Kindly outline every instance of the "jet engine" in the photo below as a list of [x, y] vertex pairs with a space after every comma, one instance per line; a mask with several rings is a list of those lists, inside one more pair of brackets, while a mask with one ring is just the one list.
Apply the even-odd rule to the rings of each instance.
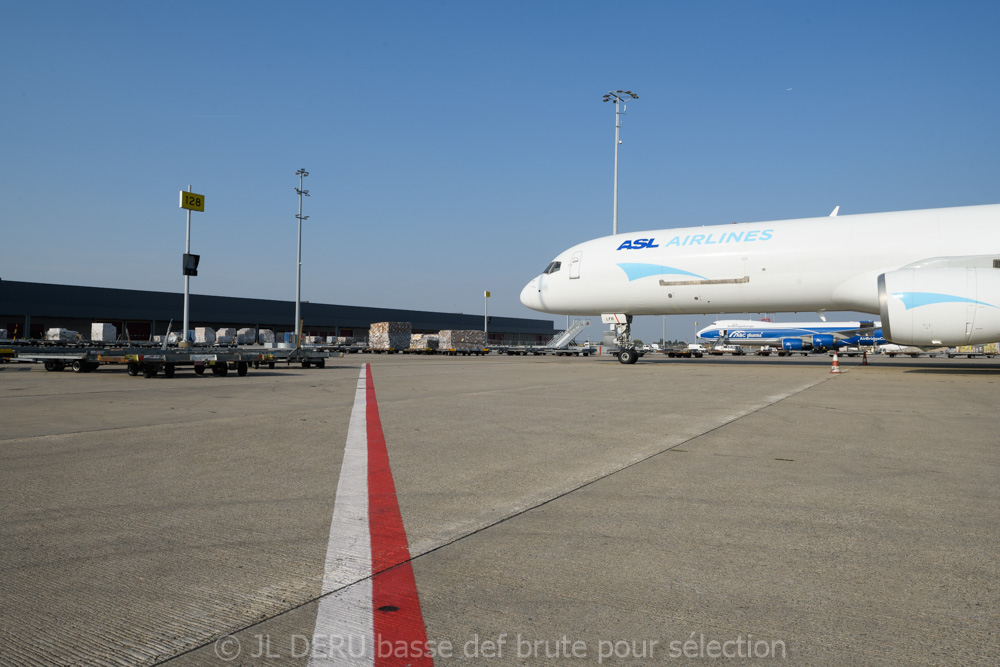
[[932, 268], [902, 269], [880, 275], [878, 279], [879, 298], [883, 332], [886, 339], [894, 343], [905, 345], [959, 345], [989, 343], [1000, 340], [1000, 269], [978, 267], [974, 268]]
[[834, 340], [834, 336], [829, 334], [814, 334], [812, 337], [812, 345], [813, 349], [821, 351], [832, 349], [835, 345]]
[[781, 347], [784, 351], [789, 352], [808, 351], [810, 350], [823, 351], [831, 349], [836, 346], [835, 337], [831, 334], [814, 334], [810, 337], [805, 339], [799, 338], [785, 338], [781, 340]]

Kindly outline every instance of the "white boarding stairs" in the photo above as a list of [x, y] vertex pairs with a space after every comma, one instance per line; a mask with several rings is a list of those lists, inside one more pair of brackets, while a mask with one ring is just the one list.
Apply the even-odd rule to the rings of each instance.
[[590, 325], [590, 322], [585, 320], [575, 320], [571, 326], [561, 334], [553, 338], [545, 347], [551, 349], [562, 349], [567, 347], [572, 340], [585, 328]]

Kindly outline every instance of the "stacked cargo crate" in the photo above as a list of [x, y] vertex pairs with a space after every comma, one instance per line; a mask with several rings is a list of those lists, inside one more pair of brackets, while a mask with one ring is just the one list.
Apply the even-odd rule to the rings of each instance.
[[48, 328], [45, 334], [45, 340], [52, 341], [76, 341], [79, 337], [79, 332], [61, 328]]
[[113, 324], [107, 323], [92, 323], [90, 340], [96, 342], [114, 342], [117, 338], [117, 329]]
[[208, 344], [214, 344], [216, 341], [216, 337], [215, 330], [209, 327], [197, 327], [195, 330], [195, 343]]
[[216, 343], [223, 345], [228, 345], [233, 343], [236, 336], [236, 329], [232, 328], [221, 328], [216, 331]]
[[380, 322], [370, 324], [369, 337], [369, 345], [371, 349], [379, 351], [398, 350], [404, 350], [410, 347], [412, 327], [410, 322]]
[[412, 334], [410, 349], [422, 351], [429, 350], [437, 350], [439, 347], [439, 337], [435, 334]]
[[483, 350], [486, 346], [486, 340], [485, 333], [481, 330], [443, 330], [439, 332], [439, 348], [443, 350], [470, 351], [468, 350]]

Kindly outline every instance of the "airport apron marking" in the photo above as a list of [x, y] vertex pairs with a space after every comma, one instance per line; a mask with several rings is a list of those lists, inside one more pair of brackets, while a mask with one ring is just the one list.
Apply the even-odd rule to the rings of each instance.
[[[399, 509], [369, 365], [365, 363], [358, 380], [334, 507], [322, 592], [314, 632], [310, 665], [356, 665], [377, 666], [401, 663], [393, 649], [402, 646], [426, 646], [426, 632], [415, 584], [406, 535]], [[404, 663], [433, 665], [431, 658], [410, 653]]]

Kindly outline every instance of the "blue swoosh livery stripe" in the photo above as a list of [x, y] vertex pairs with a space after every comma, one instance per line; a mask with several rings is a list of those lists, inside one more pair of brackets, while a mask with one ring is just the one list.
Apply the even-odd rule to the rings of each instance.
[[922, 292], [901, 292], [892, 295], [900, 299], [907, 310], [923, 306], [944, 303], [969, 303], [997, 308], [994, 305], [973, 299], [952, 295]]
[[630, 282], [639, 279], [652, 276], [671, 275], [685, 275], [704, 280], [708, 280], [703, 276], [671, 267], [660, 265], [640, 263], [619, 263], [618, 265], [626, 274]]

